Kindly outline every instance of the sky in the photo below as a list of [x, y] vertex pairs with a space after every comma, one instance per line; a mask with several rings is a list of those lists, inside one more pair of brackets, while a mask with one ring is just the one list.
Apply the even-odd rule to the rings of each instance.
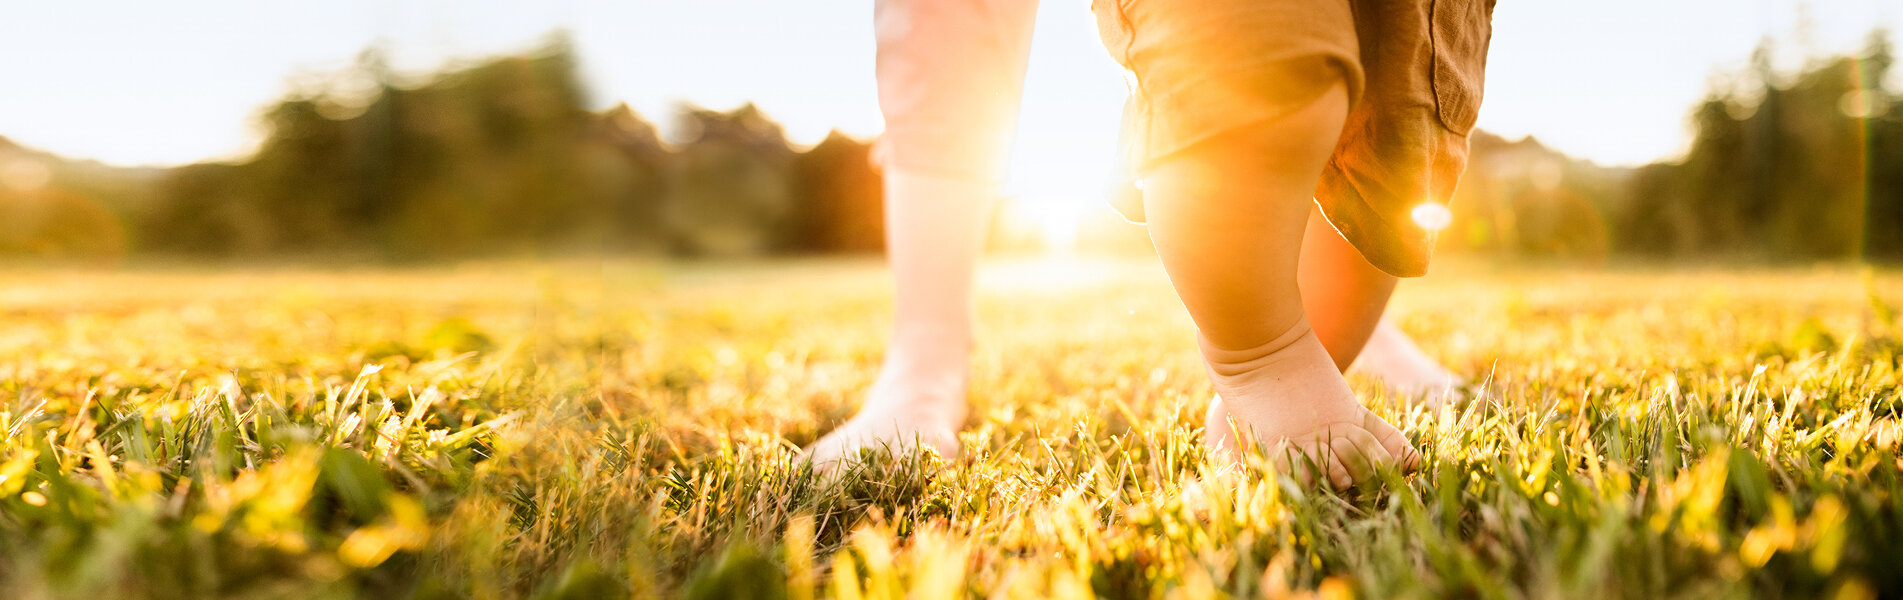
[[[552, 30], [567, 29], [576, 45], [596, 109], [624, 102], [665, 127], [681, 101], [724, 110], [751, 101], [782, 122], [795, 142], [813, 143], [834, 128], [865, 137], [881, 129], [872, 73], [873, 47], [870, 0], [659, 0], [504, 2], [489, 0], [333, 0], [295, 3], [273, 0], [61, 0], [0, 0], [0, 136], [60, 154], [124, 165], [164, 165], [243, 157], [260, 139], [254, 120], [260, 109], [313, 75], [342, 70], [365, 48], [379, 44], [399, 69], [423, 72], [451, 63], [532, 48]], [[1760, 39], [1775, 39], [1779, 66], [1794, 69], [1807, 57], [1855, 52], [1876, 25], [1897, 30], [1903, 3], [1896, 0], [1592, 0], [1506, 0], [1497, 6], [1480, 127], [1513, 138], [1530, 134], [1565, 152], [1604, 164], [1631, 165], [1672, 158], [1688, 145], [1687, 114], [1717, 78], [1744, 69]], [[1009, 187], [1023, 194], [1057, 197], [1092, 195], [1109, 174], [1125, 87], [1121, 72], [1100, 46], [1086, 0], [1046, 0], [1042, 3]]]

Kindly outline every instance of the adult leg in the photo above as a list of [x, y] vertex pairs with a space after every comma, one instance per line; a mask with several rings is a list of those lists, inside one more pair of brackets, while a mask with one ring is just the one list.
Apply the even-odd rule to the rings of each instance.
[[875, 3], [880, 104], [888, 125], [880, 146], [884, 164], [887, 255], [895, 280], [895, 324], [884, 364], [860, 412], [807, 450], [815, 461], [829, 462], [848, 457], [861, 448], [925, 444], [950, 457], [959, 451], [956, 435], [967, 416], [966, 386], [972, 334], [974, 273], [996, 198], [1015, 121], [1037, 5], [1035, 0], [880, 0]]
[[1364, 348], [1353, 364], [1355, 370], [1378, 378], [1392, 391], [1406, 398], [1422, 401], [1429, 406], [1435, 406], [1448, 394], [1460, 388], [1467, 381], [1425, 353], [1409, 335], [1387, 318], [1382, 318]]

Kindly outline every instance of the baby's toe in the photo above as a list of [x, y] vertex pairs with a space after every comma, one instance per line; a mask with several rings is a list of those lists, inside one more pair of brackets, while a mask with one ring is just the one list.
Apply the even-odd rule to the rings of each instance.
[[1363, 408], [1363, 426], [1395, 460], [1404, 473], [1418, 468], [1420, 461], [1420, 453], [1412, 447], [1404, 434], [1391, 424]]
[[1349, 426], [1335, 432], [1328, 445], [1331, 476], [1341, 485], [1340, 476], [1345, 475], [1349, 484], [1374, 478], [1379, 469], [1395, 463], [1396, 459], [1377, 439], [1375, 435], [1362, 428]]

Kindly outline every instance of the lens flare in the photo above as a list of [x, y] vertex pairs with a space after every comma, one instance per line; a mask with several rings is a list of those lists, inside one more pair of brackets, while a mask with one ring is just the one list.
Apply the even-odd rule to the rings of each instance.
[[1452, 214], [1449, 208], [1443, 204], [1436, 202], [1428, 201], [1415, 206], [1411, 211], [1411, 217], [1418, 226], [1430, 231], [1441, 231], [1450, 225], [1452, 220]]
[[1846, 116], [1857, 119], [1866, 119], [1883, 116], [1887, 111], [1888, 107], [1887, 99], [1878, 91], [1859, 88], [1845, 93], [1841, 98], [1839, 104], [1840, 111]]

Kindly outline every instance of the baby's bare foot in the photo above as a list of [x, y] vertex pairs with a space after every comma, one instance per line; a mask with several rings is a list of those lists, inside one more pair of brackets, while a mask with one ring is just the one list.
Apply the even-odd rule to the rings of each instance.
[[957, 344], [955, 348], [931, 348], [921, 352], [898, 348], [888, 357], [861, 410], [853, 417], [806, 449], [805, 455], [817, 465], [830, 466], [857, 456], [861, 449], [870, 448], [882, 451], [906, 451], [916, 446], [930, 447], [946, 458], [955, 457], [960, 449], [957, 434], [967, 417], [966, 376], [966, 344]]
[[1396, 394], [1409, 400], [1433, 407], [1460, 390], [1465, 380], [1426, 354], [1410, 337], [1387, 318], [1382, 318], [1361, 353], [1352, 365], [1352, 370], [1374, 376]]
[[1400, 431], [1361, 406], [1305, 319], [1275, 341], [1253, 348], [1238, 350], [1217, 348], [1204, 339], [1202, 346], [1218, 396], [1206, 417], [1205, 440], [1217, 453], [1239, 461], [1247, 449], [1258, 444], [1278, 467], [1308, 483], [1322, 476], [1340, 488], [1371, 477], [1378, 469], [1390, 465], [1412, 470], [1419, 458]]

